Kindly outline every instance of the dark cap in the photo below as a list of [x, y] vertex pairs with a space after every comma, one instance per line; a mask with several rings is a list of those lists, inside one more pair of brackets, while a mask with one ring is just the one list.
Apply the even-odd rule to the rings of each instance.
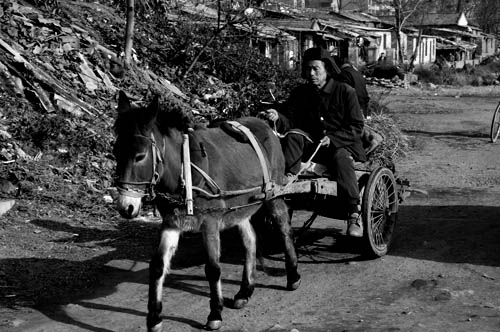
[[333, 76], [340, 73], [340, 69], [339, 68], [330, 54], [326, 49], [319, 47], [313, 47], [315, 48], [310, 48], [305, 51], [303, 55], [302, 64], [302, 77], [305, 77], [305, 70], [306, 66], [309, 61], [320, 60], [325, 63], [325, 67], [329, 74]]

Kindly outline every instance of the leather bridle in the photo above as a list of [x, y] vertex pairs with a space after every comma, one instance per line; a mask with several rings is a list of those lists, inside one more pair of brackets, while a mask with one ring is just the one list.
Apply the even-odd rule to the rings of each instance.
[[[141, 198], [147, 196], [152, 200], [154, 199], [156, 194], [154, 188], [160, 179], [160, 175], [158, 171], [158, 167], [163, 161], [161, 151], [156, 142], [155, 137], [153, 132], [149, 137], [137, 134], [133, 136], [140, 137], [145, 139], [149, 141], [151, 145], [152, 161], [152, 176], [151, 180], [147, 181], [130, 181], [116, 180], [116, 184], [118, 191], [120, 195], [137, 198]], [[130, 188], [127, 186], [144, 186], [144, 190], [137, 190], [134, 188]]]

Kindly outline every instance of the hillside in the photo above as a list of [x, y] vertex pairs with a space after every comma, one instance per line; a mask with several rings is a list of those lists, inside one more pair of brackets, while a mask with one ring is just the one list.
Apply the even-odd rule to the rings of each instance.
[[[54, 263], [49, 266], [33, 266], [29, 269], [14, 259], [11, 263], [4, 261], [0, 270], [0, 302], [11, 308], [21, 305], [31, 305], [55, 298], [62, 294], [83, 291], [96, 282], [93, 268], [101, 265], [91, 263], [74, 271], [70, 269], [49, 281], [40, 276], [47, 269], [58, 270], [64, 259], [70, 256], [77, 260], [105, 255], [111, 248], [107, 246], [92, 247], [87, 241], [127, 241], [129, 236], [140, 237], [137, 228], [132, 231], [125, 224], [115, 237], [111, 231], [109, 238], [84, 239], [76, 229], [83, 226], [87, 229], [116, 229], [118, 219], [112, 202], [116, 192], [113, 186], [114, 161], [110, 151], [114, 139], [112, 127], [118, 90], [123, 90], [137, 101], [149, 99], [153, 93], [161, 93], [168, 102], [205, 115], [215, 110], [181, 91], [169, 83], [168, 68], [156, 74], [142, 60], [125, 72], [116, 55], [120, 50], [125, 23], [119, 9], [96, 3], [61, 1], [55, 6], [49, 1], [33, 3], [25, 1], [7, 0], [0, 3], [0, 193], [2, 199], [15, 199], [16, 203], [13, 209], [0, 221], [2, 256], [16, 258], [50, 256]], [[65, 233], [52, 228], [57, 226], [47, 220], [63, 220], [65, 230], [74, 229], [68, 239]], [[128, 250], [134, 251], [133, 244]], [[152, 232], [147, 232], [148, 240]]]

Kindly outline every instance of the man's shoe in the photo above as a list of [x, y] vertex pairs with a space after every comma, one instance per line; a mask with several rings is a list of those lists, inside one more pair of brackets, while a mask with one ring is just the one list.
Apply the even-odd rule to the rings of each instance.
[[347, 234], [352, 237], [358, 237], [358, 238], [363, 236], [363, 225], [361, 215], [358, 213], [353, 213], [348, 217], [347, 224], [348, 222]]

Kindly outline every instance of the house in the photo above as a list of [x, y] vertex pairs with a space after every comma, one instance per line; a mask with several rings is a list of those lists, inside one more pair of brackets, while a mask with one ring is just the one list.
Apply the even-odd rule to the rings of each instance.
[[[285, 68], [295, 68], [296, 64], [296, 59], [299, 49], [297, 38], [283, 30], [268, 24], [264, 20], [264, 15], [261, 10], [251, 8], [247, 8], [232, 15], [233, 22], [221, 32], [225, 34], [230, 34], [236, 31], [243, 32], [245, 36], [249, 39], [249, 44], [274, 63]], [[219, 15], [216, 9], [202, 4], [195, 5], [189, 2], [183, 4], [178, 10], [193, 17], [192, 24], [208, 24], [217, 27], [219, 18], [223, 23], [226, 19], [225, 15]], [[294, 16], [281, 13], [273, 13], [280, 17], [294, 17]]]
[[409, 60], [409, 57], [413, 56], [415, 58], [414, 63], [415, 65], [420, 64], [420, 65], [432, 63], [436, 61], [437, 53], [438, 42], [437, 41], [438, 37], [431, 35], [420, 35], [420, 43], [417, 49], [418, 34], [412, 33], [407, 35], [407, 39], [406, 58], [405, 60]]
[[469, 26], [471, 30], [471, 33], [475, 36], [478, 46], [475, 53], [473, 58], [479, 61], [485, 58], [489, 57], [493, 55], [497, 52], [499, 44], [496, 36], [495, 35], [483, 32], [475, 22], [471, 20], [469, 23]]
[[337, 3], [337, 0], [278, 0], [270, 0], [263, 2], [262, 7], [267, 8], [285, 7], [302, 10], [307, 9], [314, 9], [327, 11], [331, 11]]
[[376, 61], [382, 53], [387, 56], [387, 59], [392, 59], [395, 51], [392, 46], [392, 31], [391, 27], [375, 17], [366, 13], [356, 12], [330, 12], [327, 16], [323, 15], [318, 21], [322, 29], [333, 34], [341, 34], [345, 36], [344, 41], [338, 51], [339, 55], [349, 58], [350, 62], [357, 65]]
[[328, 50], [333, 54], [337, 50], [347, 37], [348, 36], [337, 33], [332, 33], [323, 29], [320, 23], [316, 19], [302, 18], [296, 18], [294, 19], [265, 19], [264, 21], [266, 25], [273, 26], [295, 38], [297, 42], [297, 49], [291, 57], [295, 61], [296, 65], [300, 64], [302, 55], [306, 49], [317, 46], [321, 46]]
[[442, 59], [449, 61], [453, 61], [454, 65], [461, 66], [466, 63], [475, 63], [475, 59], [477, 54], [477, 50], [481, 48], [481, 38], [479, 34], [474, 34], [466, 15], [463, 13], [429, 13], [417, 20], [412, 21], [413, 26], [422, 30], [424, 34], [440, 37], [436, 39], [436, 57]]

